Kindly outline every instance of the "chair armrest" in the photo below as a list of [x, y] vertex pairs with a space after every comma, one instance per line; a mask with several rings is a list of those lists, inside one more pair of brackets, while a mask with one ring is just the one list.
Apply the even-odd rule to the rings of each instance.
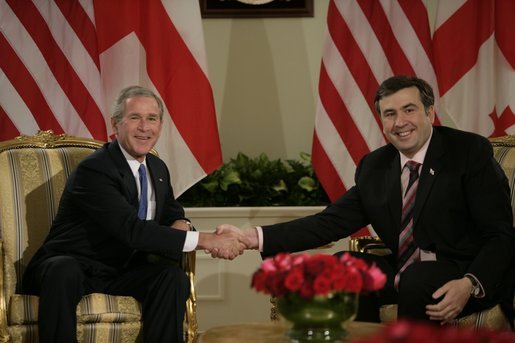
[[392, 251], [388, 248], [385, 245], [378, 237], [368, 236], [360, 236], [362, 237], [357, 237], [350, 239], [349, 244], [349, 249], [350, 251], [366, 253], [378, 255], [383, 256], [392, 254]]
[[6, 297], [4, 285], [4, 262], [5, 258], [4, 257], [3, 242], [4, 241], [0, 240], [0, 342], [10, 342], [10, 335], [8, 330], [7, 315], [7, 308], [8, 300]]

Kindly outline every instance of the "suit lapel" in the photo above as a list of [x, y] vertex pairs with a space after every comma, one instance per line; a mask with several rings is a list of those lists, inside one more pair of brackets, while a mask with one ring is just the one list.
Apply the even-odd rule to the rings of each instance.
[[114, 140], [108, 147], [111, 156], [116, 166], [122, 180], [123, 184], [127, 190], [128, 194], [128, 201], [132, 204], [137, 208], [139, 203], [138, 198], [138, 193], [137, 188], [136, 181], [127, 161], [124, 156], [118, 144], [118, 141]]
[[414, 214], [414, 224], [415, 226], [433, 185], [440, 172], [442, 164], [442, 157], [445, 152], [443, 139], [435, 127], [434, 129], [431, 140], [425, 157], [420, 176], [415, 203]]

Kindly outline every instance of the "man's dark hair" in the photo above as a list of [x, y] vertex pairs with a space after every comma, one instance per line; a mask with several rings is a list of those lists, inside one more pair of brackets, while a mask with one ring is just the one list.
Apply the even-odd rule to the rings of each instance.
[[420, 99], [426, 111], [427, 111], [429, 107], [434, 105], [434, 95], [432, 87], [425, 81], [421, 79], [416, 77], [402, 76], [394, 76], [385, 80], [379, 87], [376, 93], [374, 100], [374, 104], [376, 112], [380, 115], [379, 101], [383, 98], [393, 94], [402, 89], [413, 87], [416, 87], [419, 91], [420, 95]]

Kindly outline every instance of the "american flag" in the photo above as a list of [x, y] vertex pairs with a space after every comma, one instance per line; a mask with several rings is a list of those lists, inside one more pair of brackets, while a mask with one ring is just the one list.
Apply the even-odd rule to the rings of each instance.
[[459, 0], [453, 1], [443, 0], [436, 3], [436, 17], [435, 30], [432, 37], [428, 17], [428, 11], [423, 0], [330, 0], [327, 17], [327, 37], [323, 53], [319, 84], [319, 95], [312, 151], [313, 164], [318, 177], [331, 199], [336, 199], [354, 184], [355, 167], [363, 155], [386, 143], [379, 120], [373, 108], [373, 98], [379, 84], [385, 79], [393, 75], [415, 75], [429, 82], [434, 89], [436, 98], [437, 122], [450, 126], [479, 133], [485, 136], [497, 136], [513, 132], [515, 101], [515, 45], [508, 35], [515, 32], [515, 22], [512, 17], [515, 12], [515, 0]]
[[207, 75], [207, 67], [198, 1], [166, 0], [99, 1], [87, 0], [0, 0], [0, 140], [11, 139], [20, 134], [34, 134], [40, 129], [108, 141], [112, 133], [109, 119], [115, 97], [122, 88], [135, 84], [151, 88], [163, 99], [166, 108], [163, 129], [156, 148], [171, 170], [174, 189], [177, 196], [194, 183], [218, 167], [222, 162], [212, 91]]

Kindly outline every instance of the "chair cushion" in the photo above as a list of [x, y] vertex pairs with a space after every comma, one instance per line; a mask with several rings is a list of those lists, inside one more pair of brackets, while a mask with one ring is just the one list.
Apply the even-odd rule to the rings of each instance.
[[[127, 296], [116, 296], [97, 293], [93, 293], [83, 297], [77, 308], [77, 319], [78, 323], [112, 323], [139, 322], [141, 318], [141, 306], [133, 297]], [[23, 295], [17, 294], [11, 297], [10, 306], [8, 316], [9, 325], [18, 325], [34, 323], [38, 322], [38, 311], [39, 297], [30, 295]]]
[[[503, 330], [510, 329], [510, 325], [499, 304], [493, 307], [479, 312], [473, 313], [467, 316], [453, 320], [451, 324], [460, 327], [468, 327], [472, 326], [478, 328], [483, 328]], [[381, 322], [388, 323], [397, 320], [397, 304], [381, 305], [380, 312], [380, 316]]]

